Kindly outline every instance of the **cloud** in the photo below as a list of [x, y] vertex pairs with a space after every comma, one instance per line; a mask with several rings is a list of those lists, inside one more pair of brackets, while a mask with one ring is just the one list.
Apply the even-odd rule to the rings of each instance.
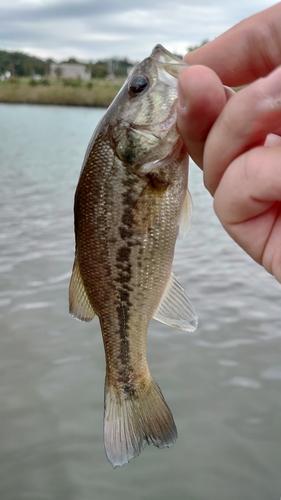
[[165, 0], [144, 0], [140, 3], [135, 3], [130, 0], [115, 1], [111, 0], [17, 0], [10, 2], [0, 0], [0, 47], [4, 49], [25, 51], [43, 57], [52, 57], [59, 60], [73, 56], [85, 60], [96, 60], [100, 58], [114, 56], [128, 56], [132, 61], [140, 60], [148, 54], [156, 43], [160, 43], [173, 51], [184, 53], [188, 45], [198, 44], [205, 38], [212, 39], [242, 19], [273, 4], [267, 0], [249, 0], [246, 5], [244, 0], [231, 1], [227, 0], [184, 0], [176, 0], [172, 3]]

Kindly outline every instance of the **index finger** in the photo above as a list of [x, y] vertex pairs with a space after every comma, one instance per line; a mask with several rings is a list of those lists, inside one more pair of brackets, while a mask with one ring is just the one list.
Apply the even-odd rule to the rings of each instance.
[[227, 102], [218, 118], [212, 128], [209, 134], [205, 145], [203, 162], [204, 166], [204, 177], [205, 185], [213, 196], [228, 165], [237, 157], [252, 148], [258, 145], [264, 145], [268, 134], [279, 132], [281, 120], [281, 66], [267, 77], [259, 80], [239, 92]]
[[225, 85], [232, 86], [244, 85], [268, 74], [281, 63], [281, 31], [280, 27], [281, 19], [281, 3], [280, 3], [244, 20], [214, 40], [204, 45], [200, 48], [187, 54], [184, 59], [188, 64], [196, 64], [208, 66], [214, 70]]

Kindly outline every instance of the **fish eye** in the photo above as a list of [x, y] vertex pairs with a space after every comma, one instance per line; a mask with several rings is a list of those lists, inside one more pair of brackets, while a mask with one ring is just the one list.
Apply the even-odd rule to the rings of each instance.
[[138, 75], [134, 77], [130, 80], [129, 87], [129, 94], [133, 97], [142, 94], [148, 86], [149, 82], [148, 78], [144, 75]]

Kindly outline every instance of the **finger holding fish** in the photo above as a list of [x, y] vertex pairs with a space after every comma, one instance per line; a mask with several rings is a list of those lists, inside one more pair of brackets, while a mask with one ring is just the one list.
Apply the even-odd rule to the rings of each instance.
[[226, 103], [234, 94], [233, 90], [223, 85], [217, 74], [211, 69], [205, 66], [197, 65], [190, 65], [183, 69], [179, 76], [179, 89], [178, 118], [177, 122], [180, 133], [191, 157], [198, 166], [203, 170], [203, 157], [206, 140], [211, 129]]

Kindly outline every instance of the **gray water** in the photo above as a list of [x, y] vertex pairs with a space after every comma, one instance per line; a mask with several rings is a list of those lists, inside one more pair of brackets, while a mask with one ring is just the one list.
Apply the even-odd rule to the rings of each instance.
[[0, 166], [1, 172], [0, 195], [0, 312], [1, 322], [0, 347], [0, 500], [129, 500], [133, 499], [192, 500], [280, 500], [281, 489], [281, 286], [236, 246], [221, 227], [212, 211], [212, 201], [202, 184], [202, 173], [191, 164], [190, 185], [194, 203], [194, 215], [191, 229], [186, 239], [178, 241], [174, 268], [197, 310], [200, 326], [195, 334], [185, 334], [152, 320], [149, 331], [148, 355], [151, 371], [161, 387], [177, 423], [179, 438], [173, 448], [160, 450], [150, 446], [137, 458], [123, 468], [114, 470], [105, 458], [102, 437], [104, 355], [98, 320], [85, 324], [75, 321], [68, 313], [68, 285], [73, 261], [74, 243], [72, 206], [73, 196], [85, 150], [95, 125], [104, 112], [100, 109], [1, 105]]

